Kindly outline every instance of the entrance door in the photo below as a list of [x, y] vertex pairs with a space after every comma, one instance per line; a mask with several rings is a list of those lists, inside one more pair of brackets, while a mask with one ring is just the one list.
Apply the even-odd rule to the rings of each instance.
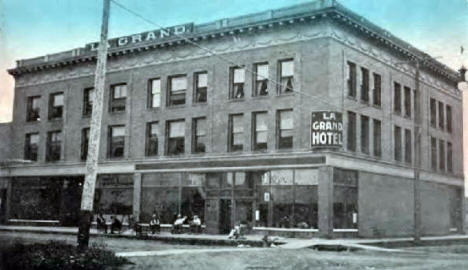
[[251, 224], [252, 220], [253, 205], [252, 201], [236, 201], [236, 222], [239, 222], [243, 224]]
[[223, 234], [229, 233], [232, 227], [231, 220], [232, 207], [231, 200], [229, 199], [222, 199], [220, 200], [219, 217], [219, 231], [222, 235]]

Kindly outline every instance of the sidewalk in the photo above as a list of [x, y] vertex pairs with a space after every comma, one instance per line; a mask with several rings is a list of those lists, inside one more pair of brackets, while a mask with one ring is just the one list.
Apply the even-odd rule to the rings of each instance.
[[[390, 247], [393, 251], [398, 251], [393, 248], [411, 247], [415, 245], [411, 237], [403, 238], [359, 239], [324, 239], [316, 238], [310, 239], [282, 238], [280, 237], [273, 243], [280, 248], [287, 249], [318, 248], [333, 250], [345, 249], [352, 250], [361, 249], [381, 251], [390, 251]], [[142, 238], [138, 238], [133, 230], [128, 230], [118, 234], [103, 234], [95, 229], [91, 229], [90, 234], [96, 236], [135, 239], [139, 239], [156, 240], [166, 242], [182, 244], [205, 245], [209, 246], [214, 245], [230, 246], [247, 245], [254, 247], [263, 247], [262, 235], [246, 235], [244, 240], [229, 240], [226, 235], [192, 234], [172, 234], [164, 232], [154, 235], [150, 234], [146, 237]], [[79, 229], [75, 227], [56, 227], [34, 226], [0, 226], [0, 231], [7, 232], [23, 232], [47, 234], [61, 234], [76, 235]], [[422, 237], [421, 244], [425, 246], [432, 245], [444, 245], [460, 243], [468, 244], [468, 235], [449, 235], [443, 236]]]

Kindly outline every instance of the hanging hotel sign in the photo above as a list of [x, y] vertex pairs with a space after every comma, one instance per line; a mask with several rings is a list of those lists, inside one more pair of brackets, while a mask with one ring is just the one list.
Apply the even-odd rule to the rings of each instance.
[[342, 117], [342, 113], [338, 112], [324, 111], [318, 112], [312, 112], [311, 133], [311, 147], [338, 147], [342, 146], [342, 136], [343, 128]]
[[[108, 47], [109, 49], [122, 47], [134, 45], [140, 43], [146, 43], [163, 40], [193, 32], [193, 23], [185, 24], [162, 29], [151, 31], [141, 33], [112, 39], [108, 39]], [[86, 45], [86, 50], [92, 51], [96, 51], [98, 48], [99, 42], [95, 42]]]

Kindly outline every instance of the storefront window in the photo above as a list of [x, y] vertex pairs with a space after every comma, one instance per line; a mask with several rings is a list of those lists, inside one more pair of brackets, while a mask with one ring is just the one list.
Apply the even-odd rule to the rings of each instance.
[[357, 180], [357, 171], [345, 170], [334, 168], [334, 177], [333, 198], [334, 202], [333, 207], [333, 223], [335, 229], [344, 229], [357, 228], [358, 222], [358, 204], [357, 197], [358, 193]]
[[116, 175], [99, 175], [98, 177], [97, 186], [95, 194], [95, 211], [103, 214], [120, 215], [132, 215], [133, 195], [133, 175], [114, 174]]

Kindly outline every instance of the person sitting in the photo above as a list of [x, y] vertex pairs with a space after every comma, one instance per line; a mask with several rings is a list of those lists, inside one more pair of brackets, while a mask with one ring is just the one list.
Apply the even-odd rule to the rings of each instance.
[[154, 214], [153, 213], [152, 218], [149, 224], [150, 225], [150, 229], [152, 233], [153, 234], [158, 233], [159, 235], [160, 231], [160, 221], [156, 214]]
[[115, 230], [116, 231], [120, 234], [122, 227], [122, 223], [117, 217], [113, 216], [111, 218], [112, 221], [111, 226], [111, 234], [113, 234]]
[[191, 222], [190, 223], [190, 228], [192, 233], [201, 233], [201, 222], [200, 218], [196, 215], [195, 214]]
[[182, 217], [181, 214], [178, 214], [177, 218], [174, 223], [172, 228], [171, 233], [176, 234], [178, 234], [182, 233], [183, 224], [185, 221], [187, 217], [186, 216]]
[[228, 237], [228, 239], [238, 239], [242, 236], [241, 231], [241, 227], [239, 223], [236, 223], [236, 224], [229, 234]]
[[106, 235], [107, 233], [107, 227], [106, 220], [103, 216], [102, 213], [99, 213], [96, 219], [97, 225], [97, 230], [100, 231], [98, 230], [103, 230]]

